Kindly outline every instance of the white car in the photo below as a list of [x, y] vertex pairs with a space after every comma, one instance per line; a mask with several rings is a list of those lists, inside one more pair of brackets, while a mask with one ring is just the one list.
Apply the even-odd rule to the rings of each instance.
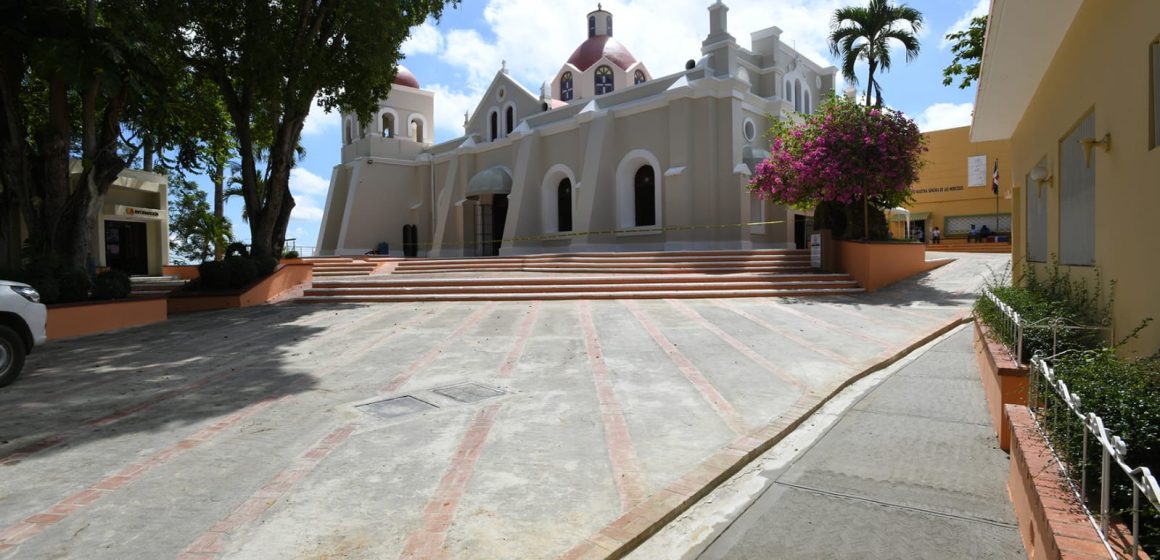
[[29, 285], [0, 279], [0, 387], [6, 386], [15, 380], [20, 373], [24, 364], [26, 355], [32, 351], [33, 347], [44, 343], [46, 339], [46, 307], [40, 303], [39, 293]]

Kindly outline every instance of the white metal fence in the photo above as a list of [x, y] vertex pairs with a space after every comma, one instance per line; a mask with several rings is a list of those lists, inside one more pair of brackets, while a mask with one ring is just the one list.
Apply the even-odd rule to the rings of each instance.
[[[1078, 486], [1074, 476], [1068, 476], [1072, 491], [1080, 500], [1089, 518], [1098, 531], [1111, 558], [1117, 556], [1110, 542], [1109, 529], [1112, 517], [1113, 465], [1126, 475], [1131, 487], [1131, 542], [1129, 558], [1138, 558], [1140, 550], [1139, 538], [1141, 505], [1140, 496], [1144, 497], [1154, 514], [1160, 513], [1160, 487], [1148, 467], [1132, 467], [1125, 462], [1129, 444], [1105, 428], [1104, 420], [1093, 413], [1083, 413], [1080, 396], [1072, 393], [1042, 356], [1038, 354], [1031, 359], [1029, 407], [1040, 431], [1051, 444], [1053, 452], [1058, 459], [1064, 450], [1056, 448], [1075, 444], [1078, 438], [1082, 447], [1077, 464], [1070, 465], [1073, 474], [1078, 470]], [[1095, 490], [1094, 481], [1089, 481], [1089, 471], [1094, 471], [1091, 460], [1092, 442], [1100, 458], [1098, 473], [1099, 494], [1098, 513], [1094, 515], [1088, 504], [1089, 489]]]

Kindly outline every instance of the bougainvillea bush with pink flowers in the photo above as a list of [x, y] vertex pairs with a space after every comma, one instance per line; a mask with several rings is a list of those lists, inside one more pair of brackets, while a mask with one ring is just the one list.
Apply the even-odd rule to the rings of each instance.
[[[763, 199], [801, 209], [823, 206], [844, 208], [849, 227], [848, 236], [862, 237], [866, 228], [862, 224], [863, 208], [868, 208], [873, 223], [886, 209], [901, 205], [910, 199], [910, 187], [917, 179], [926, 147], [916, 124], [901, 113], [887, 109], [869, 108], [832, 95], [815, 113], [802, 115], [802, 121], [776, 120], [768, 135], [773, 139], [770, 158], [758, 164], [749, 188]], [[887, 236], [884, 219], [876, 220], [882, 224], [870, 238]]]

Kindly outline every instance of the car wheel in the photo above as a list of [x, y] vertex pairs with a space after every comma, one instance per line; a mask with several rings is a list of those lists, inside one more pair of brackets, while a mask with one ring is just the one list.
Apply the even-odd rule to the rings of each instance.
[[7, 326], [0, 325], [0, 387], [6, 386], [14, 381], [21, 371], [25, 360], [25, 347], [20, 335]]

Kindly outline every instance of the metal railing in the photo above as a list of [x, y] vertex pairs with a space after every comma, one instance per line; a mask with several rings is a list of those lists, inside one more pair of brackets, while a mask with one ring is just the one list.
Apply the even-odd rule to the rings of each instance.
[[1027, 321], [1015, 310], [1009, 305], [1004, 302], [988, 289], [984, 287], [982, 296], [989, 301], [1000, 311], [1002, 318], [998, 325], [989, 325], [1006, 337], [1003, 341], [1011, 341], [1014, 347], [1012, 352], [1018, 364], [1022, 364], [1025, 331], [1035, 329], [1050, 330], [1052, 339], [1050, 359], [1059, 355], [1059, 335], [1060, 331], [1077, 330], [1108, 331], [1108, 347], [1115, 348], [1115, 337], [1114, 328], [1110, 326], [1097, 326], [1070, 324], [1064, 319], [1059, 317], [1047, 317], [1039, 321]]
[[[1082, 451], [1078, 453], [1079, 464], [1070, 466], [1080, 472], [1078, 487], [1074, 476], [1067, 476], [1072, 491], [1079, 499], [1087, 515], [1097, 529], [1110, 557], [1115, 558], [1116, 553], [1109, 539], [1108, 529], [1111, 522], [1113, 463], [1130, 479], [1132, 493], [1131, 558], [1138, 558], [1139, 552], [1140, 495], [1144, 496], [1156, 513], [1160, 513], [1160, 485], [1147, 467], [1132, 467], [1126, 463], [1127, 443], [1106, 429], [1102, 418], [1093, 413], [1082, 412], [1080, 397], [1069, 390], [1042, 355], [1037, 353], [1031, 360], [1031, 372], [1029, 387], [1029, 408], [1038, 428], [1065, 472], [1068, 467], [1061, 461], [1061, 450], [1056, 448], [1075, 444], [1080, 435], [1072, 430], [1082, 429]], [[1088, 505], [1089, 488], [1094, 490], [1088, 474], [1094, 465], [1089, 459], [1089, 449], [1094, 441], [1101, 456], [1099, 467], [1099, 505], [1098, 516], [1094, 515]]]
[[1023, 321], [1018, 312], [1002, 301], [988, 289], [984, 287], [983, 296], [991, 302], [999, 310], [1003, 317], [999, 325], [990, 325], [1000, 331], [1006, 336], [1005, 340], [1011, 340], [1014, 345], [1014, 353], [1017, 364], [1022, 364], [1023, 334]]

